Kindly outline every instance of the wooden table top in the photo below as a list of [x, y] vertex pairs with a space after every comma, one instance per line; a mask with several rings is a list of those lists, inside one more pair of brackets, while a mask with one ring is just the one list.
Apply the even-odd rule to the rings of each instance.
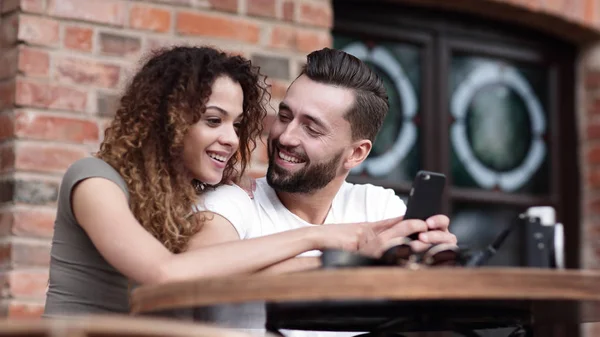
[[551, 300], [600, 301], [600, 272], [588, 270], [558, 270], [523, 268], [437, 268], [418, 270], [410, 270], [398, 268], [372, 268], [321, 270], [275, 275], [245, 275], [217, 278], [193, 280], [160, 285], [143, 286], [134, 290], [131, 299], [131, 308], [133, 313], [138, 313], [177, 308], [255, 301], [277, 302], [296, 301], [344, 300], [375, 300], [380, 299], [414, 301], [441, 300]]
[[[131, 300], [132, 312], [138, 314], [167, 311], [176, 309], [233, 306], [238, 303], [252, 303], [267, 308], [266, 321], [277, 328], [331, 330], [342, 328], [358, 331], [388, 321], [390, 314], [410, 317], [414, 322], [425, 316], [458, 322], [468, 322], [478, 326], [500, 326], [504, 324], [540, 322], [563, 323], [600, 322], [600, 271], [582, 270], [559, 270], [524, 268], [438, 268], [411, 270], [399, 268], [369, 267], [370, 268], [327, 269], [276, 275], [245, 275], [207, 279], [200, 279], [161, 285], [143, 286], [133, 292]], [[405, 331], [417, 331], [421, 328], [415, 323], [414, 327], [406, 327]]]

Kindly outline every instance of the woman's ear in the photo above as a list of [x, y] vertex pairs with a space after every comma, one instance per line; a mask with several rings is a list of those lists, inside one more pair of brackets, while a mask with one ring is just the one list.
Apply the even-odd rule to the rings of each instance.
[[370, 140], [364, 139], [358, 141], [354, 143], [350, 151], [351, 152], [344, 162], [344, 169], [350, 170], [355, 167], [359, 165], [366, 159], [370, 152], [372, 148], [372, 144]]

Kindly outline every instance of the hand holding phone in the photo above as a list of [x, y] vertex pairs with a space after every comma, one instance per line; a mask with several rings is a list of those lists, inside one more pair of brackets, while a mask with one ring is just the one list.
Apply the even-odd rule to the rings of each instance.
[[[446, 176], [440, 173], [425, 171], [419, 171], [416, 175], [411, 189], [409, 195], [407, 203], [407, 209], [404, 216], [404, 220], [412, 219], [427, 220], [428, 218], [441, 213], [441, 207], [442, 197], [446, 180]], [[413, 233], [408, 237], [413, 240], [418, 240], [419, 233]]]

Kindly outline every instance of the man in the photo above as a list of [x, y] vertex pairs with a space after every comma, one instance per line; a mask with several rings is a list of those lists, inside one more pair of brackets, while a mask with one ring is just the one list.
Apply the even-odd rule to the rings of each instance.
[[[203, 207], [215, 214], [206, 225], [221, 232], [229, 230], [229, 238], [249, 239], [309, 226], [351, 222], [372, 222], [402, 216], [406, 208], [402, 200], [391, 190], [371, 185], [357, 185], [345, 182], [350, 170], [366, 159], [388, 110], [388, 99], [382, 80], [362, 61], [342, 51], [326, 48], [307, 55], [307, 63], [300, 75], [290, 86], [279, 107], [279, 111], [269, 133], [268, 142], [269, 165], [266, 177], [257, 180], [252, 199], [237, 186], [223, 186], [205, 194]], [[449, 218], [438, 214], [425, 222], [418, 220], [406, 220], [362, 243], [365, 252], [377, 255], [397, 237], [404, 237], [415, 232], [422, 232], [412, 246], [417, 249], [436, 243], [456, 243], [456, 237], [448, 231]], [[271, 267], [271, 271], [297, 270], [319, 266], [318, 258], [292, 259]], [[318, 252], [308, 252], [302, 255], [318, 255]], [[226, 234], [218, 240], [227, 241]]]

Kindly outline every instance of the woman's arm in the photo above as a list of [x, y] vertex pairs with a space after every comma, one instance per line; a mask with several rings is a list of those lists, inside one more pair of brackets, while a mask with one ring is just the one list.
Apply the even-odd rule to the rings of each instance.
[[240, 273], [256, 272], [275, 265], [307, 251], [326, 248], [336, 248], [354, 250], [373, 233], [389, 228], [398, 222], [397, 218], [370, 224], [360, 223], [354, 224], [330, 225], [297, 229], [253, 239], [240, 240], [232, 225], [224, 231], [219, 231], [220, 239], [211, 240], [211, 229], [224, 228], [212, 220], [214, 226], [204, 226], [190, 244], [203, 243], [181, 254], [173, 254], [141, 226], [130, 210], [124, 193], [115, 183], [103, 178], [89, 178], [77, 184], [72, 193], [72, 206], [75, 217], [104, 258], [125, 276], [140, 284], [158, 283], [193, 278], [222, 276]]
[[130, 210], [124, 193], [115, 183], [103, 178], [89, 178], [79, 183], [72, 192], [72, 206], [75, 217], [91, 239], [98, 250], [108, 262], [127, 277], [142, 284], [154, 283], [200, 277], [220, 276], [237, 273], [252, 272], [307, 251], [319, 248], [318, 238], [315, 231], [297, 230], [252, 240], [238, 240], [234, 242], [224, 242], [179, 254], [173, 254], [141, 226]]

